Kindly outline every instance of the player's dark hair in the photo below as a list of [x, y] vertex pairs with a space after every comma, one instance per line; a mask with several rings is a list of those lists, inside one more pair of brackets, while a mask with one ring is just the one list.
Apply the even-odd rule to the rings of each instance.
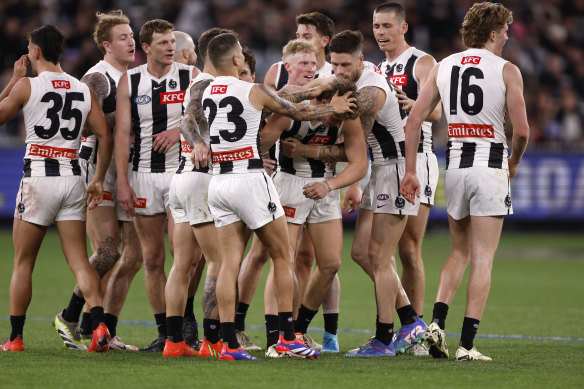
[[[315, 26], [316, 31], [322, 36], [326, 36], [332, 39], [334, 32], [334, 23], [332, 19], [325, 15], [319, 12], [310, 12], [312, 13], [301, 14], [296, 16], [296, 24], [297, 26], [301, 24], [306, 25], [311, 25]], [[329, 50], [328, 44], [325, 48], [325, 53], [328, 54]]]
[[207, 49], [207, 53], [210, 60], [214, 67], [221, 67], [226, 57], [232, 53], [233, 48], [237, 46], [238, 42], [238, 39], [236, 35], [231, 33], [225, 33], [216, 36], [210, 41]]
[[170, 32], [174, 30], [174, 24], [162, 19], [154, 19], [145, 23], [141, 28], [139, 36], [141, 44], [145, 44], [150, 45], [152, 41], [152, 37], [154, 33], [164, 34]]
[[256, 68], [256, 60], [254, 55], [252, 51], [246, 47], [242, 49], [242, 52], [245, 58], [245, 61], [248, 65], [250, 69], [250, 72], [252, 76], [255, 74]]
[[203, 32], [199, 38], [198, 43], [199, 54], [204, 61], [207, 56], [207, 52], [209, 43], [213, 38], [221, 34], [228, 33], [234, 33], [233, 30], [215, 27], [213, 27]]
[[406, 11], [403, 5], [399, 3], [393, 2], [384, 2], [375, 8], [374, 13], [385, 13], [394, 12], [398, 20], [400, 20], [402, 23], [406, 21]]
[[330, 51], [336, 53], [347, 53], [356, 56], [360, 55], [362, 53], [363, 39], [363, 34], [359, 31], [354, 31], [346, 30], [339, 33], [335, 34], [329, 45]]
[[[336, 77], [331, 85], [329, 89], [320, 94], [316, 99], [316, 100], [320, 101], [325, 100], [330, 101], [337, 91], [339, 95], [343, 95], [348, 92], [352, 92], [350, 97], [357, 97], [357, 87], [355, 83], [348, 81], [341, 77]], [[341, 121], [351, 119], [355, 119], [359, 116], [360, 112], [358, 107], [351, 112], [340, 114], [335, 114], [334, 116]]]
[[55, 26], [51, 25], [44, 25], [30, 32], [28, 38], [31, 42], [39, 47], [44, 59], [56, 65], [61, 59], [64, 49], [64, 41], [65, 37], [63, 32]]
[[512, 12], [499, 3], [483, 2], [485, 3], [475, 3], [468, 11], [463, 20], [461, 32], [464, 45], [469, 48], [482, 48], [487, 42], [492, 31], [499, 31], [507, 24], [511, 24], [513, 20]]

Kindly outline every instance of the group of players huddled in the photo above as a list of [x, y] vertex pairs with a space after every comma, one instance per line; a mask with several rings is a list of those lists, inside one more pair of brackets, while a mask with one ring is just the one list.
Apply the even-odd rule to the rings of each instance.
[[[341, 209], [351, 212], [360, 207], [351, 255], [373, 281], [377, 311], [375, 337], [344, 355], [348, 357], [390, 357], [402, 353], [449, 358], [444, 331], [446, 314], [466, 268], [471, 263], [467, 305], [456, 360], [492, 360], [478, 351], [473, 343], [488, 295], [493, 259], [505, 215], [512, 213], [510, 187], [529, 136], [520, 70], [501, 56], [512, 14], [500, 4], [476, 3], [467, 12], [460, 31], [467, 50], [452, 55], [437, 64], [432, 56], [406, 43], [408, 27], [404, 6], [388, 1], [375, 8], [372, 25], [375, 39], [387, 58], [377, 66], [363, 60], [363, 34], [347, 30], [334, 34], [334, 22], [319, 11], [296, 16], [297, 36], [283, 48], [282, 61], [271, 66], [263, 84], [255, 84], [255, 57], [240, 42], [236, 31], [219, 28], [207, 29], [197, 41], [204, 68], [195, 68], [197, 56], [192, 38], [160, 18], [146, 22], [138, 37], [148, 62], [131, 69], [136, 47], [129, 19], [120, 11], [97, 14], [94, 40], [104, 57], [79, 81], [61, 70], [64, 36], [58, 28], [47, 24], [29, 33], [28, 53], [15, 62], [14, 75], [0, 97], [0, 124], [23, 111], [26, 130], [24, 172], [16, 201], [13, 232], [15, 253], [10, 292], [11, 335], [0, 351], [23, 351], [23, 327], [32, 292], [31, 275], [47, 227], [55, 222], [66, 259], [78, 282], [66, 308], [52, 322], [67, 348], [101, 353], [111, 349], [161, 353], [166, 357], [185, 356], [218, 357], [222, 360], [257, 360], [246, 351], [259, 349], [245, 333], [245, 317], [265, 264], [272, 260], [264, 294], [267, 357], [317, 358], [321, 352], [338, 353], [339, 280], [342, 246]], [[422, 320], [425, 280], [421, 251], [422, 241], [438, 180], [438, 164], [433, 150], [431, 124], [440, 120], [443, 108], [449, 126], [445, 188], [453, 250], [443, 266], [430, 326]], [[147, 294], [159, 330], [155, 341], [140, 350], [117, 337], [117, 321], [133, 278], [144, 263]], [[204, 338], [200, 341], [192, 302], [206, 263], [207, 269], [202, 295]], [[325, 330], [321, 346], [307, 334], [307, 328], [322, 304]], [[174, 261], [167, 280], [164, 269], [166, 232]], [[504, 126], [507, 112], [514, 130], [510, 157]], [[401, 281], [397, 273], [394, 253], [398, 247], [403, 269]], [[370, 163], [371, 173], [364, 192], [359, 185]], [[85, 232], [90, 238], [93, 255], [87, 259]], [[242, 263], [244, 249], [253, 231], [251, 249]], [[399, 317], [402, 327], [394, 333], [394, 311]], [[338, 189], [348, 187], [342, 206]], [[25, 77], [29, 64], [37, 77]]]

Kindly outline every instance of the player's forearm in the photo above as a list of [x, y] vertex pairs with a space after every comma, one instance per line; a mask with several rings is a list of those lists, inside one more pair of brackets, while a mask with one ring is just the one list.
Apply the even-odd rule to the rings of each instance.
[[422, 121], [415, 117], [409, 116], [406, 123], [405, 146], [406, 172], [410, 172], [415, 173], [416, 169], [417, 152], [420, 139], [420, 130], [414, 130], [408, 131], [408, 129], [419, 129]]
[[114, 157], [116, 165], [117, 178], [118, 182], [126, 184], [128, 183], [128, 172], [129, 150], [129, 133], [126, 131], [121, 131], [116, 131], [114, 149]]
[[14, 86], [21, 78], [18, 78], [13, 76], [10, 80], [8, 84], [0, 94], [0, 101], [4, 100], [10, 93]]
[[319, 160], [326, 162], [348, 162], [347, 156], [345, 152], [344, 144], [340, 144], [328, 145], [303, 145], [302, 155], [303, 157], [312, 159]]
[[98, 180], [102, 182], [105, 178], [105, 176], [110, 164], [113, 150], [113, 140], [112, 136], [111, 131], [107, 130], [101, 134], [96, 136], [99, 143], [99, 147], [97, 151], [98, 155], [96, 165], [96, 169], [94, 177]]
[[512, 150], [511, 155], [509, 159], [517, 164], [521, 161], [522, 157], [525, 152], [528, 143], [529, 133], [528, 127], [527, 130], [525, 130], [520, 133], [514, 131], [512, 142]]
[[[280, 97], [293, 103], [298, 103], [306, 100], [310, 100], [315, 98], [319, 96], [322, 91], [318, 86], [313, 88], [309, 88], [307, 89], [294, 91], [290, 89], [284, 89], [279, 91], [278, 94]], [[298, 88], [303, 88], [301, 87], [295, 87]]]
[[367, 171], [367, 160], [365, 159], [355, 161], [349, 161], [344, 170], [338, 175], [333, 178], [328, 180], [328, 182], [332, 189], [336, 189], [345, 187], [353, 184], [361, 180], [365, 175]]

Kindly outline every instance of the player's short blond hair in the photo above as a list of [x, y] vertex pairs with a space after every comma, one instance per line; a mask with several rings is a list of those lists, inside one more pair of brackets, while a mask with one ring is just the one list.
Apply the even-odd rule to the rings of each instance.
[[482, 48], [487, 42], [492, 31], [500, 31], [505, 25], [513, 22], [512, 12], [502, 5], [498, 3], [482, 2], [484, 3], [475, 3], [468, 11], [463, 20], [461, 32], [464, 45], [469, 48]]
[[130, 24], [129, 18], [123, 14], [122, 10], [114, 10], [107, 13], [96, 12], [97, 21], [93, 35], [94, 41], [103, 55], [107, 54], [103, 45], [103, 41], [112, 42], [112, 28], [121, 24]]
[[296, 39], [292, 40], [285, 45], [282, 51], [283, 54], [282, 57], [283, 62], [288, 62], [291, 57], [296, 54], [301, 53], [311, 53], [317, 56], [318, 52], [317, 48], [311, 43], [304, 40]]

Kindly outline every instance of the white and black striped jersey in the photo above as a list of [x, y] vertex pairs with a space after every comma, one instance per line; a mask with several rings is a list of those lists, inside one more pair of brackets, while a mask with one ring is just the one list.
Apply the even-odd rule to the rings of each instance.
[[[196, 169], [190, 158], [193, 148], [186, 140], [181, 133], [180, 138], [181, 151], [180, 152], [179, 165], [176, 173], [180, 174], [184, 171], [210, 173], [209, 167], [207, 167]], [[199, 82], [207, 80], [214, 80], [214, 76], [208, 73], [201, 72], [193, 79], [191, 81], [185, 92], [185, 95], [183, 103], [183, 112], [185, 111], [191, 99], [191, 87]], [[209, 146], [211, 140], [203, 138], [206, 144]]]
[[[278, 65], [278, 70], [276, 78], [276, 90], [280, 90], [288, 83], [288, 79], [289, 75], [287, 70], [285, 68], [284, 63], [285, 62], [281, 61], [277, 63]], [[318, 69], [315, 74], [314, 78], [323, 77], [327, 77], [334, 74], [332, 66], [329, 62], [325, 62], [322, 68]]]
[[132, 128], [134, 135], [134, 151], [132, 163], [133, 171], [158, 173], [163, 172], [175, 172], [179, 165], [180, 144], [175, 144], [165, 153], [155, 152], [152, 148], [153, 140], [152, 136], [167, 130], [179, 127], [183, 112], [183, 101], [186, 89], [192, 78], [193, 67], [174, 62], [168, 73], [159, 79], [150, 74], [147, 69], [147, 64], [142, 65], [128, 71], [128, 83], [131, 102]]
[[[379, 64], [379, 68], [389, 81], [403, 90], [407, 97], [416, 101], [421, 89], [420, 83], [415, 74], [416, 65], [420, 59], [428, 54], [414, 47], [410, 47], [392, 61], [386, 59]], [[429, 121], [423, 121], [421, 128], [420, 143], [418, 149], [418, 153], [433, 153], [432, 125]], [[404, 127], [407, 120], [408, 112], [400, 107], [400, 114]]]
[[[95, 73], [100, 73], [107, 79], [108, 89], [106, 96], [103, 100], [102, 109], [105, 115], [116, 111], [116, 98], [117, 86], [123, 73], [107, 62], [102, 60], [101, 60], [86, 72], [84, 76]], [[81, 138], [81, 146], [79, 152], [79, 158], [89, 161], [95, 164], [97, 160], [97, 151], [98, 145], [97, 138], [93, 135]]]
[[30, 96], [27, 104], [23, 107], [24, 121], [26, 129], [26, 151], [24, 159], [23, 177], [40, 176], [61, 176], [82, 175], [78, 159], [78, 149], [80, 144], [81, 132], [91, 108], [91, 94], [88, 86], [66, 73], [62, 73], [43, 71], [35, 78], [29, 78], [30, 84]]
[[382, 108], [377, 112], [372, 130], [366, 139], [372, 164], [377, 165], [383, 165], [394, 162], [395, 159], [404, 158], [405, 154], [405, 135], [399, 111], [399, 104], [392, 87], [387, 81], [378, 68], [371, 64], [366, 63], [360, 77], [356, 82], [357, 92], [366, 87], [375, 87], [379, 88], [385, 92], [385, 102]]
[[506, 96], [506, 88], [503, 78], [503, 68], [507, 61], [485, 49], [471, 49], [449, 56], [440, 62], [436, 83], [442, 100], [444, 113], [448, 123], [447, 169], [466, 168], [476, 166], [507, 169], [508, 149], [504, 127]]
[[[280, 139], [285, 139], [290, 137], [294, 137], [304, 144], [329, 145], [335, 144], [340, 133], [340, 129], [336, 127], [326, 127], [320, 122], [314, 125], [307, 121], [294, 121], [291, 122], [289, 129], [283, 132]], [[285, 156], [280, 149], [279, 158], [279, 170], [283, 172], [305, 178], [318, 178], [320, 177], [329, 178], [333, 177], [334, 172], [327, 163], [322, 161], [308, 158], [290, 158]]]
[[210, 140], [213, 162], [213, 174], [242, 173], [263, 170], [263, 165], [260, 149], [259, 127], [261, 118], [261, 111], [255, 108], [249, 100], [249, 93], [255, 84], [246, 82], [230, 76], [222, 76], [216, 78], [205, 90], [203, 96], [203, 106], [210, 130]]

